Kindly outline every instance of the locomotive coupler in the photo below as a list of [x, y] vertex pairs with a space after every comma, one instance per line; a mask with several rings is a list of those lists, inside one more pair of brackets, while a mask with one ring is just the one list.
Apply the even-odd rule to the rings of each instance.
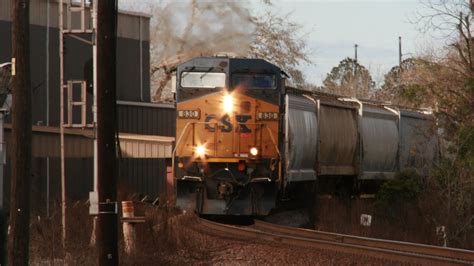
[[228, 196], [232, 195], [234, 189], [232, 184], [229, 182], [220, 182], [217, 187], [217, 189], [219, 196], [220, 199], [224, 199], [230, 197]]

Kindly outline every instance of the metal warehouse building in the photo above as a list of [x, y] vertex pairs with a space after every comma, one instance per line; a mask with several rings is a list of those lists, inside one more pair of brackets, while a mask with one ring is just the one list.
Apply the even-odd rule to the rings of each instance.
[[[166, 165], [170, 158], [175, 126], [173, 105], [150, 104], [150, 59], [149, 50], [150, 46], [149, 29], [150, 15], [120, 11], [118, 19], [117, 48], [117, 96], [118, 126], [123, 157], [119, 162], [120, 184], [131, 192], [147, 195], [151, 198], [157, 197], [160, 190], [165, 187], [166, 177]], [[59, 156], [60, 92], [59, 25], [58, 0], [32, 0], [30, 4], [30, 35], [31, 79], [33, 98], [33, 201], [35, 206], [42, 210], [46, 203], [60, 199], [60, 160]], [[92, 130], [70, 129], [65, 131], [66, 175], [66, 194], [69, 199], [87, 199], [89, 191], [93, 190]], [[65, 37], [64, 80], [85, 80], [87, 85], [87, 124], [92, 122], [92, 46], [82, 39], [91, 38], [86, 34], [78, 34]], [[10, 0], [0, 0], [0, 63], [11, 61], [11, 9]], [[0, 194], [8, 202], [10, 167], [9, 141], [11, 133], [7, 118], [5, 133], [7, 151], [3, 187], [0, 181]], [[77, 120], [77, 113], [72, 114]], [[71, 16], [72, 24], [75, 18]]]

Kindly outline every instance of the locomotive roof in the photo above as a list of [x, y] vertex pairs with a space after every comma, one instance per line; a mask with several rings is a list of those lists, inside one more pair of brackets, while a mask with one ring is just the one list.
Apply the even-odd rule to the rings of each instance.
[[263, 59], [256, 58], [252, 58], [220, 56], [214, 56], [210, 57], [196, 57], [182, 63], [177, 66], [178, 70], [184, 70], [192, 68], [195, 69], [206, 69], [212, 67], [223, 70], [227, 68], [232, 71], [238, 70], [252, 72], [270, 72], [279, 74], [283, 71], [275, 65]]

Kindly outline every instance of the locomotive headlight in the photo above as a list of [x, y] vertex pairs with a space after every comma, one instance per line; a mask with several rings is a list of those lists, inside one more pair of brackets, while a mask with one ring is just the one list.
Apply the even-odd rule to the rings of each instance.
[[223, 109], [225, 113], [231, 113], [233, 110], [233, 104], [234, 104], [232, 95], [228, 94], [224, 96], [223, 101]]
[[205, 155], [206, 151], [205, 146], [203, 145], [198, 145], [195, 149], [195, 151], [197, 155], [197, 156], [201, 157]]
[[250, 152], [252, 156], [256, 156], [258, 153], [258, 149], [256, 147], [252, 147], [250, 150]]

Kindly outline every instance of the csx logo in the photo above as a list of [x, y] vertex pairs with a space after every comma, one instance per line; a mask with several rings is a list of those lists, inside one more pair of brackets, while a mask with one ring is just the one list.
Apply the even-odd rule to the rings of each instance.
[[[221, 132], [232, 132], [234, 128], [232, 123], [231, 122], [229, 115], [227, 114], [219, 118], [216, 114], [211, 114], [206, 116], [205, 121], [206, 122], [205, 127], [209, 132], [215, 132], [217, 126]], [[245, 133], [250, 133], [253, 131], [245, 125], [245, 121], [246, 122], [251, 119], [251, 115], [236, 115], [235, 118], [240, 127], [238, 132]], [[237, 133], [237, 128], [235, 130]]]

